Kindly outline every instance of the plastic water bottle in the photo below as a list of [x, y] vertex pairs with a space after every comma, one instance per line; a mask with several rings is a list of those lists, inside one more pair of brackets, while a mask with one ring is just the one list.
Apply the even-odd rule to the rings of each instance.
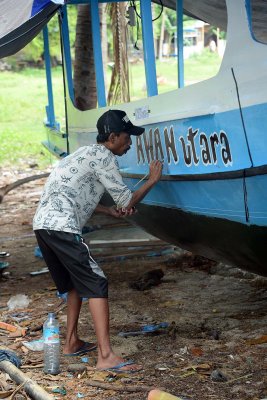
[[48, 317], [43, 326], [44, 350], [44, 373], [56, 375], [60, 372], [60, 347], [59, 328], [59, 324], [54, 313], [48, 313]]

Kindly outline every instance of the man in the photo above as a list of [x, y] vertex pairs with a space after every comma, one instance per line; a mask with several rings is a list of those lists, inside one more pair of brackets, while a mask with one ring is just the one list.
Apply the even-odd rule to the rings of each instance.
[[[64, 355], [79, 355], [95, 349], [95, 345], [80, 340], [77, 332], [78, 320], [83, 296], [89, 299], [89, 309], [91, 313], [97, 338], [98, 354], [97, 368], [125, 371], [139, 370], [140, 366], [124, 360], [113, 352], [110, 344], [109, 329], [108, 287], [107, 280], [103, 272], [91, 256], [88, 248], [81, 235], [83, 227], [94, 211], [100, 212], [117, 217], [132, 214], [135, 206], [150, 190], [160, 180], [162, 169], [161, 161], [153, 161], [150, 165], [150, 174], [147, 181], [137, 190], [133, 194], [124, 183], [119, 172], [116, 156], [121, 156], [129, 150], [132, 143], [130, 135], [141, 135], [145, 129], [133, 125], [124, 111], [116, 110], [109, 110], [100, 117], [97, 123], [98, 134], [97, 139], [97, 144], [82, 147], [62, 160], [53, 170], [45, 185], [34, 219], [33, 226], [40, 249], [57, 287], [59, 293], [68, 292], [67, 306], [67, 328], [66, 339], [63, 351]], [[99, 202], [105, 190], [112, 196], [117, 208], [101, 206]]]

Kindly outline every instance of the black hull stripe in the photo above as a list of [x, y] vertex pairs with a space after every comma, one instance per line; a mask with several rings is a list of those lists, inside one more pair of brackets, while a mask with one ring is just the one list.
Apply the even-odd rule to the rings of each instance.
[[267, 227], [239, 223], [221, 218], [208, 217], [179, 209], [168, 208], [141, 203], [137, 205], [138, 213], [129, 218], [148, 232], [156, 237], [199, 255], [247, 270], [260, 275], [267, 276], [267, 261], [266, 254], [267, 232]]
[[[267, 174], [267, 165], [256, 167], [251, 167], [251, 168], [232, 171], [220, 172], [216, 173], [198, 174], [162, 175], [161, 181], [198, 181], [215, 180], [238, 179], [246, 177], [251, 177], [259, 175], [263, 175]], [[121, 169], [121, 173], [124, 178], [130, 178], [139, 179], [143, 178], [144, 174], [125, 173]]]

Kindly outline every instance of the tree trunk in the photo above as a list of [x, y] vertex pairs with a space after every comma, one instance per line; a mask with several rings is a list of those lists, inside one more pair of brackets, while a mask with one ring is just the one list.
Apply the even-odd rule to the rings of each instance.
[[125, 102], [130, 102], [129, 77], [128, 61], [127, 52], [127, 25], [125, 17], [126, 10], [127, 6], [126, 2], [111, 3], [110, 7], [110, 12], [112, 24], [113, 38], [113, 44], [114, 64], [108, 96], [108, 104], [113, 104]]
[[95, 75], [93, 48], [92, 42], [91, 19], [91, 14], [89, 5], [78, 5], [78, 12], [76, 30], [75, 50], [74, 73], [74, 94], [76, 107], [83, 111], [95, 108], [97, 104], [96, 82]]

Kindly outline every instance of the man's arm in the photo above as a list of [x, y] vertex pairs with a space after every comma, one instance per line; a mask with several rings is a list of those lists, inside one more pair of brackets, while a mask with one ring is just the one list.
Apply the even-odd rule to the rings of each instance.
[[132, 197], [130, 202], [126, 208], [126, 212], [132, 209], [137, 203], [141, 201], [157, 182], [160, 180], [162, 172], [162, 162], [157, 160], [158, 161], [152, 161], [150, 165], [150, 172], [148, 180], [137, 190], [133, 193]]
[[98, 204], [95, 209], [95, 212], [100, 213], [118, 218], [122, 217], [122, 215], [120, 211], [115, 208], [117, 207], [113, 206], [109, 207]]

